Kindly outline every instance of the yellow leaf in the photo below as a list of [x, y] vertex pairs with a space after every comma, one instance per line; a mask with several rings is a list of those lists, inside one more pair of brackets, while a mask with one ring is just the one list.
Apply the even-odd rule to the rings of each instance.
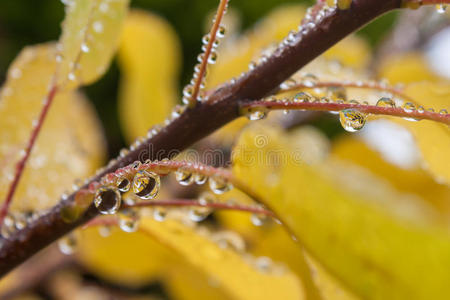
[[438, 210], [448, 215], [450, 212], [450, 204], [448, 200], [450, 197], [450, 188], [446, 185], [437, 183], [430, 174], [418, 167], [410, 169], [401, 168], [390, 163], [383, 159], [380, 155], [359, 139], [349, 136], [345, 136], [334, 142], [333, 147], [332, 156], [350, 163], [353, 163], [368, 169], [373, 173], [389, 182], [394, 188], [401, 192], [415, 194], [432, 205]]
[[159, 17], [142, 11], [132, 11], [125, 22], [119, 50], [119, 61], [123, 76], [120, 87], [119, 109], [121, 122], [125, 135], [130, 142], [137, 137], [144, 135], [152, 125], [160, 123], [166, 118], [177, 101], [177, 88], [176, 77], [179, 66], [180, 56], [180, 47], [174, 31], [166, 21]]
[[[450, 84], [433, 74], [428, 68], [423, 58], [418, 54], [409, 54], [402, 57], [391, 58], [383, 64], [380, 71], [380, 75], [395, 83], [402, 81], [410, 84], [405, 88], [404, 93], [410, 96], [419, 105], [423, 105], [425, 109], [432, 108], [436, 110], [445, 109], [449, 110]], [[395, 119], [412, 132], [421, 151], [425, 167], [440, 183], [450, 184], [450, 158], [448, 154], [450, 150], [450, 131], [448, 126], [438, 123], [430, 121], [423, 121], [416, 123]]]
[[426, 80], [431, 81], [436, 81], [440, 78], [434, 74], [428, 67], [420, 53], [412, 52], [406, 54], [391, 56], [381, 62], [378, 74], [380, 78], [385, 78], [394, 83], [412, 83]]
[[61, 50], [61, 61], [58, 68], [58, 83], [63, 84], [67, 84], [71, 87], [81, 84], [87, 84], [92, 82], [99, 78], [107, 69], [112, 58], [115, 53], [119, 39], [123, 20], [127, 12], [129, 0], [119, 0], [115, 1], [99, 0], [75, 0], [66, 5], [66, 16], [63, 22], [62, 29], [62, 35], [58, 46]]
[[[211, 238], [211, 233], [198, 230], [173, 219], [166, 220], [162, 223], [143, 216], [139, 226], [139, 239], [133, 234], [129, 234], [131, 238], [123, 240], [124, 236], [120, 236], [121, 242], [128, 240], [129, 245], [121, 249], [133, 256], [127, 258], [108, 247], [104, 247], [99, 254], [90, 254], [96, 248], [90, 248], [88, 239], [83, 242], [84, 246], [80, 253], [82, 257], [90, 256], [91, 264], [101, 264], [105, 274], [110, 277], [113, 270], [129, 273], [134, 271], [125, 269], [132, 269], [142, 272], [143, 266], [137, 266], [140, 262], [144, 267], [152, 264], [161, 266], [161, 272], [166, 272], [167, 276], [177, 271], [180, 261], [206, 278], [226, 295], [233, 299], [285, 299], [304, 299], [302, 284], [293, 273], [286, 269], [276, 266], [266, 271], [258, 270], [253, 260], [230, 249], [221, 249]], [[177, 259], [172, 261], [168, 260], [159, 260], [160, 256], [152, 257], [152, 247], [147, 247], [157, 241], [175, 254]], [[189, 288], [177, 285], [172, 292], [177, 293], [178, 289], [189, 290]], [[105, 266], [115, 260], [121, 261], [118, 266]], [[134, 246], [142, 246], [137, 255]], [[149, 242], [137, 240], [150, 238], [154, 240]], [[141, 260], [154, 260], [158, 262], [144, 262]], [[125, 265], [129, 259], [131, 267]], [[117, 274], [116, 278], [124, 276]], [[111, 245], [118, 245], [113, 241]]]
[[139, 231], [132, 234], [124, 232], [116, 227], [111, 227], [110, 235], [104, 238], [99, 234], [97, 226], [82, 231], [80, 236], [77, 254], [78, 259], [93, 272], [104, 278], [131, 286], [140, 286], [154, 281], [163, 277], [166, 271], [167, 266], [174, 258], [174, 254], [155, 240], [150, 238], [144, 233]]
[[[43, 209], [55, 204], [61, 194], [70, 187], [74, 180], [84, 178], [92, 174], [95, 169], [99, 167], [103, 159], [104, 151], [104, 141], [98, 120], [93, 109], [81, 94], [73, 92], [58, 93], [44, 123], [37, 141], [20, 182], [12, 208], [18, 210]], [[41, 109], [43, 100], [46, 96], [48, 87], [56, 67], [55, 57], [56, 53], [54, 44], [48, 44], [25, 48], [11, 65], [7, 81], [3, 87], [0, 102], [0, 122], [2, 129], [0, 133], [0, 160], [2, 167], [2, 175], [0, 179], [0, 199], [4, 199], [14, 173], [16, 164], [21, 158], [21, 152], [25, 147], [30, 137], [32, 127]]]
[[[450, 236], [447, 229], [447, 225], [435, 220], [436, 213], [432, 208], [422, 203], [418, 203], [412, 196], [400, 194], [373, 176], [345, 164], [332, 160], [312, 166], [290, 159], [282, 164], [267, 163], [267, 158], [276, 154], [281, 157], [290, 157], [296, 151], [291, 146], [293, 140], [274, 127], [256, 127], [243, 133], [237, 147], [249, 153], [260, 152], [260, 159], [255, 163], [250, 164], [243, 152], [235, 156], [234, 171], [237, 177], [257, 192], [296, 236], [314, 258], [354, 292], [366, 299], [436, 299], [445, 298], [449, 291], [447, 281], [450, 276]], [[268, 142], [264, 147], [255, 145], [254, 137], [265, 134]]]

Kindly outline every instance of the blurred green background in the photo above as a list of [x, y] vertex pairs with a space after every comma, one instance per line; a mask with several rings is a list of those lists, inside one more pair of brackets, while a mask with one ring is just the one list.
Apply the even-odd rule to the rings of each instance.
[[[57, 40], [60, 33], [60, 24], [64, 16], [64, 6], [60, 0], [0, 0], [0, 82], [4, 81], [9, 64], [24, 46]], [[148, 10], [158, 14], [167, 19], [177, 31], [182, 44], [183, 58], [183, 65], [180, 77], [180, 88], [190, 80], [192, 72], [201, 43], [201, 38], [204, 33], [205, 19], [217, 6], [219, 0], [131, 0], [131, 6]], [[83, 89], [95, 106], [102, 122], [105, 130], [110, 156], [116, 155], [119, 149], [125, 145], [118, 122], [116, 99], [118, 82], [120, 75], [117, 65], [114, 61], [106, 75], [94, 84]], [[288, 3], [303, 3], [308, 6], [314, 1], [284, 0], [242, 0], [230, 2], [230, 6], [240, 14], [242, 21], [242, 29], [248, 28], [275, 7]], [[372, 45], [376, 45], [392, 25], [396, 16], [395, 12], [382, 17], [363, 29], [359, 34], [365, 36]]]

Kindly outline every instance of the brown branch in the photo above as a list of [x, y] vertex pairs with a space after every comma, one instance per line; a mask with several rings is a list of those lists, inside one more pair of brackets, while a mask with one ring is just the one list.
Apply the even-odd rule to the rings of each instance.
[[343, 103], [331, 103], [309, 102], [295, 102], [287, 101], [289, 102], [277, 101], [255, 101], [257, 102], [245, 103], [241, 106], [245, 108], [254, 107], [254, 108], [261, 107], [265, 107], [271, 110], [299, 110], [322, 111], [340, 111], [344, 109], [352, 108], [363, 113], [379, 115], [387, 115], [420, 120], [430, 120], [450, 125], [450, 114], [443, 114], [438, 112], [426, 111], [421, 112], [417, 110], [415, 110], [408, 112], [399, 107], [383, 107], [371, 105]]
[[450, 0], [405, 0], [404, 3], [408, 3], [422, 5], [431, 5], [446, 4], [450, 4]]
[[189, 107], [193, 107], [197, 103], [197, 99], [203, 79], [207, 67], [208, 61], [212, 51], [219, 27], [221, 23], [222, 18], [226, 12], [228, 4], [228, 0], [221, 0], [217, 10], [213, 25], [210, 31], [209, 36], [209, 40], [205, 50], [203, 54], [203, 57], [197, 74], [197, 78], [193, 87], [193, 91], [188, 103]]
[[[270, 94], [284, 81], [301, 68], [336, 43], [368, 22], [388, 11], [401, 7], [401, 0], [353, 0], [351, 7], [346, 10], [329, 9], [324, 16], [315, 22], [315, 26], [302, 34], [298, 33], [297, 39], [288, 45], [280, 46], [267, 60], [232, 83], [221, 86], [209, 97], [208, 101], [199, 103], [193, 108], [188, 109], [159, 132], [144, 142], [135, 149], [100, 172], [93, 180], [97, 180], [104, 175], [129, 164], [136, 160], [159, 159], [170, 157], [221, 127], [239, 116], [239, 109], [240, 101], [256, 99], [260, 99]], [[92, 204], [80, 219], [72, 223], [64, 223], [60, 213], [63, 207], [70, 205], [74, 199], [73, 194], [20, 231], [16, 231], [10, 238], [0, 240], [0, 275], [3, 275], [34, 254], [62, 236], [98, 215], [97, 209]]]

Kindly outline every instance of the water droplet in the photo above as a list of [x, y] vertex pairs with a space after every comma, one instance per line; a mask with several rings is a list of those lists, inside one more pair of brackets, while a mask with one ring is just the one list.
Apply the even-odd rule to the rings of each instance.
[[249, 70], [254, 70], [256, 68], [257, 64], [255, 62], [251, 61], [248, 66]]
[[155, 198], [159, 191], [160, 187], [160, 176], [155, 173], [144, 170], [137, 172], [133, 179], [132, 187], [135, 194], [142, 199], [151, 199]]
[[226, 30], [224, 26], [222, 25], [220, 25], [217, 32], [217, 37], [219, 38], [223, 38], [225, 36]]
[[137, 212], [135, 209], [127, 208], [120, 211], [119, 216], [119, 227], [125, 232], [134, 232], [138, 229], [139, 217]]
[[308, 93], [304, 92], [300, 92], [295, 95], [293, 101], [299, 103], [306, 102], [310, 102], [312, 98], [312, 96]]
[[444, 115], [448, 114], [448, 111], [445, 109], [441, 109], [439, 112], [439, 114]]
[[208, 177], [206, 175], [199, 173], [195, 173], [194, 176], [194, 180], [196, 184], [201, 185], [202, 185], [207, 181]]
[[185, 169], [181, 168], [175, 172], [175, 176], [178, 183], [182, 185], [187, 186], [193, 183], [194, 179], [194, 178], [193, 174], [189, 171]]
[[410, 102], [408, 102], [403, 105], [403, 110], [408, 113], [410, 113], [416, 110], [416, 106], [412, 103]]
[[210, 39], [210, 36], [211, 35], [207, 34], [203, 36], [202, 41], [203, 44], [206, 45], [209, 43]]
[[271, 269], [273, 264], [272, 260], [268, 257], [264, 256], [259, 256], [261, 257], [256, 258], [255, 265], [258, 270], [262, 272], [269, 272]]
[[[414, 103], [410, 102], [406, 102], [403, 106], [403, 110], [407, 113], [411, 113], [415, 111], [416, 111], [416, 107]], [[403, 119], [410, 121], [417, 121], [420, 119], [405, 117]]]
[[96, 192], [94, 199], [94, 204], [101, 214], [115, 214], [120, 207], [121, 203], [121, 196], [118, 190], [115, 188], [107, 186], [104, 186], [99, 188]]
[[166, 219], [167, 215], [167, 209], [164, 207], [155, 207], [153, 212], [153, 216], [156, 221], [162, 222]]
[[418, 112], [420, 113], [424, 113], [425, 112], [425, 108], [423, 106], [419, 106], [417, 109]]
[[258, 213], [253, 213], [251, 216], [251, 221], [253, 225], [257, 226], [261, 226], [267, 223], [269, 219], [269, 218], [267, 215]]
[[74, 234], [69, 234], [64, 237], [58, 240], [58, 245], [60, 252], [66, 255], [70, 255], [74, 253], [76, 249], [77, 243], [77, 242], [76, 238]]
[[208, 192], [203, 192], [200, 196], [198, 201], [201, 206], [192, 207], [190, 211], [189, 212], [189, 216], [192, 221], [196, 222], [200, 222], [207, 218], [212, 211], [213, 210], [209, 207], [206, 206], [208, 205], [215, 202], [216, 200], [213, 194], [212, 194]]
[[436, 6], [436, 10], [437, 12], [442, 14], [446, 12], [447, 6], [448, 5], [443, 4], [439, 4], [437, 5]]
[[360, 104], [357, 100], [351, 99], [353, 100], [349, 100], [348, 103], [354, 105], [359, 105]]
[[327, 90], [327, 96], [334, 100], [337, 99], [347, 100], [347, 92], [345, 88], [343, 87], [328, 87]]
[[213, 241], [217, 243], [220, 248], [225, 249], [229, 249], [238, 252], [244, 252], [245, 250], [245, 243], [243, 239], [236, 233], [231, 231], [223, 231], [215, 233], [212, 237]]
[[302, 77], [302, 84], [306, 87], [313, 87], [317, 84], [318, 80], [318, 79], [315, 75], [311, 74], [307, 74]]
[[107, 237], [111, 235], [111, 228], [110, 226], [102, 225], [103, 226], [99, 226], [98, 231], [100, 235], [100, 236], [104, 237]]
[[101, 21], [95, 21], [92, 26], [93, 26], [93, 28], [94, 32], [98, 33], [102, 33], [103, 31], [103, 25]]
[[280, 88], [285, 90], [293, 87], [297, 84], [296, 80], [292, 78], [288, 78], [287, 80], [283, 82], [280, 86]]
[[377, 101], [376, 106], [381, 107], [387, 107], [394, 108], [395, 106], [395, 102], [390, 98], [386, 97], [382, 97]]
[[116, 185], [119, 190], [119, 191], [124, 193], [129, 191], [130, 189], [131, 183], [129, 179], [125, 177], [119, 177], [116, 182]]
[[208, 183], [209, 181], [209, 186], [212, 191], [216, 194], [222, 194], [228, 191], [232, 188], [232, 185], [229, 183], [223, 178], [219, 176], [215, 175], [215, 176], [210, 177]]
[[85, 53], [87, 53], [91, 50], [90, 49], [86, 43], [82, 43], [81, 46], [81, 51]]
[[74, 81], [76, 80], [76, 76], [74, 72], [71, 72], [67, 75], [69, 80]]
[[354, 109], [346, 109], [339, 112], [341, 125], [342, 125], [345, 130], [349, 132], [355, 132], [361, 129], [362, 129], [365, 124], [367, 118], [366, 114], [360, 112]]
[[211, 64], [215, 64], [217, 60], [218, 56], [216, 51], [211, 51], [209, 56], [208, 59], [208, 63]]
[[267, 117], [268, 110], [266, 107], [260, 106], [262, 107], [251, 107], [247, 109], [247, 113], [246, 114], [248, 119], [254, 121], [263, 119]]

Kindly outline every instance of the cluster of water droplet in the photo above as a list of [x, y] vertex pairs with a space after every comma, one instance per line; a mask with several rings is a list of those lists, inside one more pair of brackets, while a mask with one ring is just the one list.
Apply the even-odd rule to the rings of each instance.
[[[271, 102], [277, 105], [284, 104], [287, 108], [284, 113], [289, 113], [289, 105], [293, 103], [331, 103], [359, 105], [370, 105], [367, 101], [348, 100], [345, 86], [321, 86], [317, 77], [311, 74], [306, 74], [298, 81], [291, 78], [282, 83], [279, 88], [283, 91], [289, 91], [301, 87], [309, 88], [313, 90], [315, 95], [305, 92], [300, 92], [291, 98], [287, 97], [279, 99], [273, 96], [264, 99], [264, 101]], [[330, 113], [339, 114], [341, 124], [346, 131], [353, 132], [357, 131], [363, 128], [368, 115], [366, 113], [359, 111], [357, 107], [350, 107], [339, 111], [330, 111]], [[395, 99], [390, 94], [389, 97], [382, 97], [377, 101], [376, 106], [387, 108], [396, 108], [396, 101], [403, 105], [399, 106], [407, 113], [419, 112], [417, 113], [435, 112], [433, 108], [426, 109], [422, 106], [417, 106], [411, 102], [404, 102], [400, 99]], [[258, 106], [249, 106], [243, 109], [242, 113], [246, 115], [249, 120], [259, 120], [265, 118], [270, 110], [270, 106], [264, 105]], [[381, 90], [388, 88], [388, 83], [384, 80], [380, 81], [369, 81], [345, 82], [346, 86], [370, 88]], [[404, 117], [405, 120], [412, 121], [417, 121], [420, 119], [409, 117]], [[446, 109], [439, 110], [439, 114], [448, 114]]]
[[[205, 86], [204, 83], [207, 73], [207, 66], [206, 64], [206, 69], [202, 70], [202, 64], [205, 59], [205, 56], [208, 55], [206, 62], [209, 64], [215, 64], [217, 60], [218, 56], [217, 51], [220, 41], [225, 35], [226, 30], [224, 25], [219, 25], [217, 31], [212, 37], [211, 32], [203, 36], [202, 41], [202, 52], [198, 55], [197, 59], [198, 63], [195, 65], [193, 77], [188, 85], [184, 86], [182, 101], [184, 104], [188, 104], [193, 96], [194, 91], [194, 87], [197, 81], [201, 81], [199, 86], [200, 90], [197, 96], [197, 101], [202, 101], [204, 97], [202, 90]], [[217, 15], [213, 20], [213, 25], [216, 21]], [[209, 51], [208, 53], [209, 45], [212, 45]], [[227, 8], [226, 7], [224, 13], [225, 13]]]
[[44, 211], [34, 212], [30, 211], [24, 212], [13, 212], [15, 213], [10, 212], [4, 219], [3, 223], [0, 230], [0, 235], [3, 239], [7, 239], [11, 237], [16, 231], [24, 229], [27, 225], [35, 220], [40, 216], [45, 213], [45, 209]]

